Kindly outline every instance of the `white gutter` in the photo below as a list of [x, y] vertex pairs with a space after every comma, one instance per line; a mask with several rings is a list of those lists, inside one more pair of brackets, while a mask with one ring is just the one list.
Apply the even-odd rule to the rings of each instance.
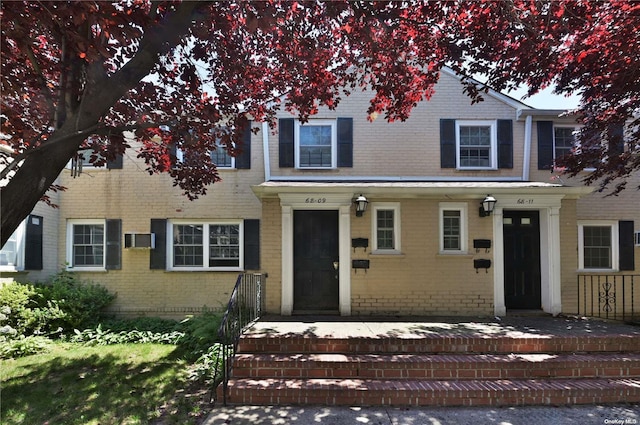
[[532, 140], [532, 116], [527, 114], [525, 122], [524, 144], [523, 161], [523, 166], [522, 181], [528, 181], [530, 172], [530, 164]]
[[262, 129], [261, 127], [263, 146], [264, 170], [265, 175], [264, 177], [264, 181], [267, 182], [271, 180], [270, 162], [269, 149], [269, 130], [267, 122], [262, 122]]

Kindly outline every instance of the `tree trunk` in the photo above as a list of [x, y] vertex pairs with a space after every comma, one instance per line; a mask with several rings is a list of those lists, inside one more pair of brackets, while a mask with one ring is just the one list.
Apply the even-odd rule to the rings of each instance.
[[147, 75], [156, 63], [159, 55], [167, 52], [176, 45], [185, 34], [196, 19], [204, 19], [205, 13], [195, 13], [199, 10], [203, 11], [210, 6], [210, 2], [183, 2], [157, 26], [146, 33], [140, 43], [140, 48], [136, 55], [114, 74], [109, 76], [103, 71], [101, 63], [94, 63], [88, 67], [88, 85], [81, 96], [91, 100], [88, 105], [78, 105], [75, 110], [68, 110], [62, 127], [49, 136], [50, 142], [29, 154], [6, 186], [0, 189], [0, 238], [2, 247], [20, 223], [32, 210], [56, 179], [77, 150], [87, 134], [75, 136], [78, 132], [93, 128], [120, 98], [137, 85], [139, 81]]
[[[0, 232], [1, 245], [3, 246], [22, 221], [33, 209], [37, 203], [55, 181], [70, 159], [78, 149], [80, 143], [84, 140], [85, 136], [69, 137], [63, 142], [46, 145], [26, 157], [24, 161], [5, 187], [0, 190], [0, 219], [1, 223]], [[52, 138], [60, 137], [60, 132], [52, 134]]]

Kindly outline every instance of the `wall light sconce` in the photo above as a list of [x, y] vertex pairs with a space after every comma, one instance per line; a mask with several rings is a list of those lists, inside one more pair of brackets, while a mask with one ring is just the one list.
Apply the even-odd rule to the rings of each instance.
[[480, 202], [479, 215], [481, 217], [485, 217], [490, 216], [493, 211], [494, 211], [495, 205], [498, 201], [491, 195], [487, 195], [481, 203]]
[[356, 210], [356, 216], [359, 217], [363, 216], [363, 215], [367, 208], [368, 204], [368, 200], [361, 193], [355, 200], [354, 202]]

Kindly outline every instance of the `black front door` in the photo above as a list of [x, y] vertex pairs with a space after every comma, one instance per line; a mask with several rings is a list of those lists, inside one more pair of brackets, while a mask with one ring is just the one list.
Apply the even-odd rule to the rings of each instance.
[[503, 218], [504, 246], [505, 303], [507, 309], [541, 309], [541, 304], [540, 253], [540, 236], [539, 211], [504, 211]]
[[337, 265], [339, 260], [338, 255], [338, 211], [295, 210], [294, 215], [294, 312], [325, 311], [337, 312], [339, 308], [339, 290]]

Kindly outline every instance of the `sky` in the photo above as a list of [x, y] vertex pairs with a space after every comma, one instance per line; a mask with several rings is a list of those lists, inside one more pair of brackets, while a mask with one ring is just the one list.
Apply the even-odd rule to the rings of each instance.
[[526, 88], [522, 88], [518, 90], [506, 93], [511, 97], [521, 101], [530, 106], [539, 109], [573, 109], [577, 107], [579, 103], [580, 97], [576, 96], [566, 97], [558, 95], [552, 93], [553, 89], [554, 88], [550, 87], [528, 98], [522, 99], [523, 96], [526, 95]]

